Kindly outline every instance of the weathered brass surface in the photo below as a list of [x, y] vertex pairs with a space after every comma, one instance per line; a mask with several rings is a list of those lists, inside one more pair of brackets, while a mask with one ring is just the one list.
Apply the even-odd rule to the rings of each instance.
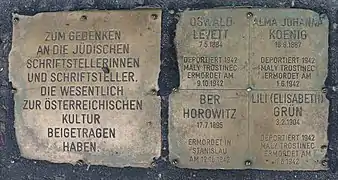
[[250, 51], [251, 87], [259, 89], [280, 89], [317, 90], [322, 88], [327, 74], [328, 58], [328, 21], [327, 17], [310, 10], [298, 10], [294, 9], [276, 10], [272, 10], [254, 11], [251, 20], [250, 32], [251, 46]]
[[250, 96], [249, 118], [250, 128], [249, 144], [253, 163], [253, 168], [264, 169], [293, 170], [293, 169], [302, 170], [327, 169], [322, 164], [328, 147], [327, 132], [328, 107], [329, 103], [324, 94], [320, 91], [251, 91]]
[[171, 161], [178, 160], [177, 166], [180, 167], [215, 169], [220, 168], [244, 168], [245, 154], [247, 154], [248, 147], [248, 141], [247, 105], [247, 93], [245, 90], [239, 91], [227, 91], [207, 90], [193, 91], [183, 90], [172, 95], [170, 107], [171, 121], [169, 122], [170, 130], [169, 149]]
[[[173, 94], [171, 98], [171, 116], [169, 126], [170, 159], [179, 167], [201, 169], [240, 169], [244, 168], [278, 170], [327, 170], [327, 161], [325, 157], [328, 145], [327, 137], [328, 113], [329, 104], [322, 89], [327, 75], [328, 53], [328, 21], [327, 17], [309, 10], [295, 9], [215, 9], [209, 10], [186, 11], [181, 14], [177, 28], [176, 39], [181, 80], [180, 90]], [[227, 148], [227, 155], [230, 160], [228, 164], [215, 161], [189, 161], [188, 157], [196, 156], [193, 146], [189, 146], [190, 138], [200, 138], [213, 139], [220, 137], [227, 138], [235, 143]], [[230, 64], [220, 64], [217, 60], [191, 63], [187, 58], [192, 56], [203, 57], [219, 57], [230, 56], [239, 57], [237, 63], [238, 68], [233, 77], [225, 80], [218, 76], [218, 70], [222, 68], [221, 73], [227, 72], [224, 68]], [[214, 109], [236, 109], [242, 118], [231, 121], [225, 118], [219, 119]], [[210, 95], [210, 103], [200, 104], [199, 100], [201, 95], [218, 94], [220, 99], [227, 99], [219, 103]], [[197, 123], [201, 121], [208, 123], [223, 122], [223, 128], [198, 128]], [[185, 118], [183, 109], [194, 108], [197, 112], [196, 118]], [[210, 147], [203, 152], [207, 158], [220, 156]], [[212, 47], [197, 46], [199, 41], [211, 43]], [[240, 98], [233, 100], [227, 100], [235, 94], [240, 94]], [[228, 31], [226, 38], [219, 36], [222, 31]], [[206, 108], [210, 113], [210, 118], [200, 118], [207, 113]], [[205, 72], [204, 67], [220, 68]], [[230, 19], [232, 26], [222, 26]]]
[[176, 46], [180, 69], [181, 89], [213, 89], [246, 88], [248, 83], [248, 48], [249, 22], [247, 19], [245, 9], [216, 10], [208, 10], [188, 11], [181, 14], [179, 24], [178, 22], [176, 33]]
[[75, 164], [79, 159], [89, 164], [122, 167], [126, 166], [149, 167], [154, 157], [160, 156], [161, 141], [159, 109], [160, 101], [156, 95], [160, 58], [161, 10], [155, 9], [147, 9], [131, 11], [89, 11], [42, 13], [33, 16], [13, 15], [13, 44], [10, 56], [10, 78], [16, 91], [14, 96], [15, 102], [15, 120], [16, 136], [22, 156], [30, 159], [45, 160], [57, 163], [70, 163]]

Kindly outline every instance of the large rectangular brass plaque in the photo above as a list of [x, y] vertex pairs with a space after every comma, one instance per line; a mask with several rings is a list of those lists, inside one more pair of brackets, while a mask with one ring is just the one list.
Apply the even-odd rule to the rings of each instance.
[[[208, 10], [185, 11], [181, 14], [176, 35], [179, 68], [181, 73], [181, 89], [171, 96], [171, 116], [169, 126], [170, 159], [180, 167], [188, 168], [219, 169], [227, 168], [236, 169], [300, 170], [327, 170], [327, 124], [329, 103], [325, 95], [324, 82], [327, 74], [328, 54], [328, 21], [327, 17], [309, 10], [295, 9], [216, 9]], [[217, 57], [227, 55], [237, 57], [238, 69], [232, 78], [226, 80], [217, 78], [220, 69], [230, 64], [218, 64], [225, 61], [210, 60], [206, 57]], [[225, 152], [217, 151], [221, 146], [215, 145], [217, 139], [225, 139], [230, 140]], [[232, 109], [236, 110], [236, 119], [230, 119], [224, 115]], [[193, 44], [201, 39], [214, 46], [197, 46]], [[225, 162], [220, 162], [218, 157], [226, 154], [229, 160]], [[225, 39], [221, 39], [220, 32], [226, 28], [227, 35]], [[215, 67], [206, 73], [202, 67]], [[222, 26], [230, 21], [232, 26]], [[223, 80], [225, 84], [221, 87], [219, 83]], [[191, 55], [197, 56], [188, 60]], [[222, 69], [222, 73], [228, 72]]]
[[10, 78], [16, 91], [14, 96], [15, 102], [15, 120], [16, 136], [22, 156], [30, 159], [45, 160], [57, 163], [76, 163], [79, 159], [89, 164], [119, 167], [130, 166], [149, 167], [154, 157], [159, 157], [161, 144], [159, 99], [156, 95], [160, 58], [161, 9], [147, 9], [128, 11], [88, 11], [41, 13], [34, 16], [13, 15], [13, 44], [10, 56]]

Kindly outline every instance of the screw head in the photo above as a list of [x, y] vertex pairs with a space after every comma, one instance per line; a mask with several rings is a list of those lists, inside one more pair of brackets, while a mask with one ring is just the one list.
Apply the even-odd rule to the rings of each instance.
[[173, 161], [172, 159], [172, 164], [175, 165], [179, 164], [178, 163], [178, 159], [174, 159]]
[[323, 149], [323, 150], [328, 148], [328, 146], [327, 145], [323, 145], [322, 144], [321, 149]]
[[252, 165], [252, 161], [250, 160], [246, 160], [245, 162], [245, 166], [251, 166]]
[[253, 88], [249, 87], [246, 89], [248, 93], [249, 92], [253, 90], [251, 89]]
[[158, 18], [158, 15], [156, 14], [152, 14], [151, 17], [154, 21], [155, 20]]
[[14, 94], [18, 91], [17, 90], [16, 88], [12, 88], [11, 93]]
[[325, 87], [323, 87], [321, 91], [323, 92], [321, 93], [327, 93], [327, 88]]
[[253, 17], [253, 13], [252, 12], [248, 12], [246, 15], [248, 19], [252, 18]]
[[328, 165], [328, 161], [325, 159], [321, 161], [321, 165], [325, 167], [329, 166]]
[[82, 160], [79, 160], [75, 163], [80, 166], [81, 166], [85, 164], [86, 163]]
[[155, 89], [151, 89], [151, 94], [153, 95], [157, 95], [157, 90]]
[[178, 88], [174, 88], [171, 90], [175, 93], [178, 92]]
[[20, 19], [18, 18], [20, 17], [14, 17], [13, 20], [14, 23], [18, 23]]
[[87, 16], [86, 15], [82, 15], [80, 19], [82, 21], [83, 21], [87, 20]]

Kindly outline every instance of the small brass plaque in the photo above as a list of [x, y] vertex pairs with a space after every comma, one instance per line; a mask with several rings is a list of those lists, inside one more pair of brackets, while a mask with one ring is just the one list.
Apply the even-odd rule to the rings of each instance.
[[299, 10], [293, 9], [277, 10], [273, 10], [254, 11], [251, 20], [250, 36], [251, 42], [250, 54], [251, 84], [253, 88], [264, 89], [289, 89], [306, 90], [321, 89], [327, 74], [328, 58], [328, 20], [326, 16], [321, 16], [313, 11], [307, 10]]
[[217, 169], [220, 168], [244, 168], [245, 154], [247, 153], [248, 145], [247, 138], [248, 140], [247, 93], [245, 90], [239, 91], [231, 91], [203, 90], [196, 91], [183, 90], [172, 95], [171, 99], [171, 111], [172, 117], [170, 123], [170, 129], [169, 149], [171, 161], [178, 160], [178, 167]]
[[[181, 89], [172, 95], [171, 102], [172, 115], [170, 119], [169, 130], [170, 159], [179, 167], [201, 169], [256, 169], [279, 170], [327, 170], [327, 162], [326, 155], [328, 143], [327, 137], [328, 113], [329, 103], [325, 95], [324, 81], [327, 75], [328, 53], [328, 21], [327, 17], [309, 10], [295, 9], [242, 9], [222, 9], [187, 11], [181, 14], [177, 29], [176, 38], [178, 57], [178, 62], [181, 74]], [[227, 147], [228, 163], [219, 162], [217, 146], [207, 144], [199, 147], [195, 146], [196, 142], [212, 142], [221, 137], [227, 139], [234, 143]], [[219, 71], [223, 74], [228, 72], [225, 68], [231, 64], [221, 64], [226, 56], [237, 57], [237, 69], [232, 78], [226, 79], [218, 78]], [[236, 109], [236, 119], [219, 118], [220, 113], [219, 109]], [[186, 116], [193, 112], [197, 113], [192, 118]], [[226, 38], [220, 34], [224, 31], [228, 32]], [[198, 46], [199, 41], [207, 42], [205, 47], [203, 43]], [[219, 62], [211, 57], [221, 57]], [[205, 67], [213, 67], [207, 73]], [[201, 128], [204, 122], [207, 128]], [[217, 126], [218, 122], [224, 126]], [[222, 99], [220, 102], [214, 99]]]
[[250, 137], [249, 141], [253, 162], [253, 168], [263, 169], [294, 170], [292, 169], [302, 170], [327, 169], [322, 164], [328, 147], [327, 132], [328, 107], [329, 103], [324, 94], [320, 91], [252, 91], [250, 94], [250, 114], [249, 118], [250, 126]]
[[15, 120], [16, 136], [22, 156], [30, 159], [45, 160], [57, 163], [75, 163], [80, 160], [93, 165], [103, 165], [117, 167], [131, 166], [142, 167], [150, 167], [154, 157], [160, 156], [161, 139], [160, 126], [160, 100], [156, 95], [160, 58], [161, 9], [149, 9], [145, 10], [121, 11], [86, 11], [42, 13], [32, 16], [13, 15], [13, 44], [10, 56], [10, 79], [17, 91], [14, 96], [15, 102]]
[[248, 35], [249, 29], [244, 27], [249, 27], [249, 22], [244, 15], [246, 10], [240, 10], [231, 9], [224, 11], [216, 10], [202, 10], [185, 12], [181, 14], [181, 18], [177, 26], [176, 35], [176, 45], [179, 62], [181, 81], [180, 89], [213, 89], [246, 88], [248, 83]]

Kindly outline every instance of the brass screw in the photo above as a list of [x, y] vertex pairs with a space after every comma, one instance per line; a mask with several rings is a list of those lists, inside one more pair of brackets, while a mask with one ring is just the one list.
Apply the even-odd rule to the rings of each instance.
[[151, 94], [153, 95], [157, 95], [157, 90], [155, 89], [151, 89]]
[[11, 93], [13, 94], [17, 93], [17, 89], [16, 88], [12, 88]]
[[180, 13], [179, 15], [178, 13], [174, 15], [174, 19], [175, 17], [178, 21], [180, 18]]
[[178, 159], [174, 159], [172, 162], [173, 165], [177, 165], [178, 163]]
[[82, 160], [79, 160], [75, 163], [80, 166], [81, 166], [85, 164], [86, 163]]
[[327, 145], [323, 145], [322, 144], [321, 149], [327, 149]]
[[327, 167], [328, 165], [328, 161], [325, 159], [321, 161], [322, 166]]
[[158, 15], [156, 14], [152, 14], [151, 16], [153, 20], [156, 20], [158, 17]]
[[245, 162], [245, 166], [251, 166], [252, 165], [252, 161], [250, 160], [246, 160]]
[[13, 21], [15, 22], [13, 23], [18, 23], [20, 19], [18, 18], [20, 17], [14, 17]]
[[82, 21], [83, 21], [87, 20], [87, 16], [86, 15], [82, 15], [80, 19]]
[[321, 93], [327, 93], [327, 88], [325, 87], [323, 87], [321, 91], [323, 92]]
[[251, 12], [249, 12], [246, 14], [248, 19], [252, 18], [253, 17], [253, 13]]

